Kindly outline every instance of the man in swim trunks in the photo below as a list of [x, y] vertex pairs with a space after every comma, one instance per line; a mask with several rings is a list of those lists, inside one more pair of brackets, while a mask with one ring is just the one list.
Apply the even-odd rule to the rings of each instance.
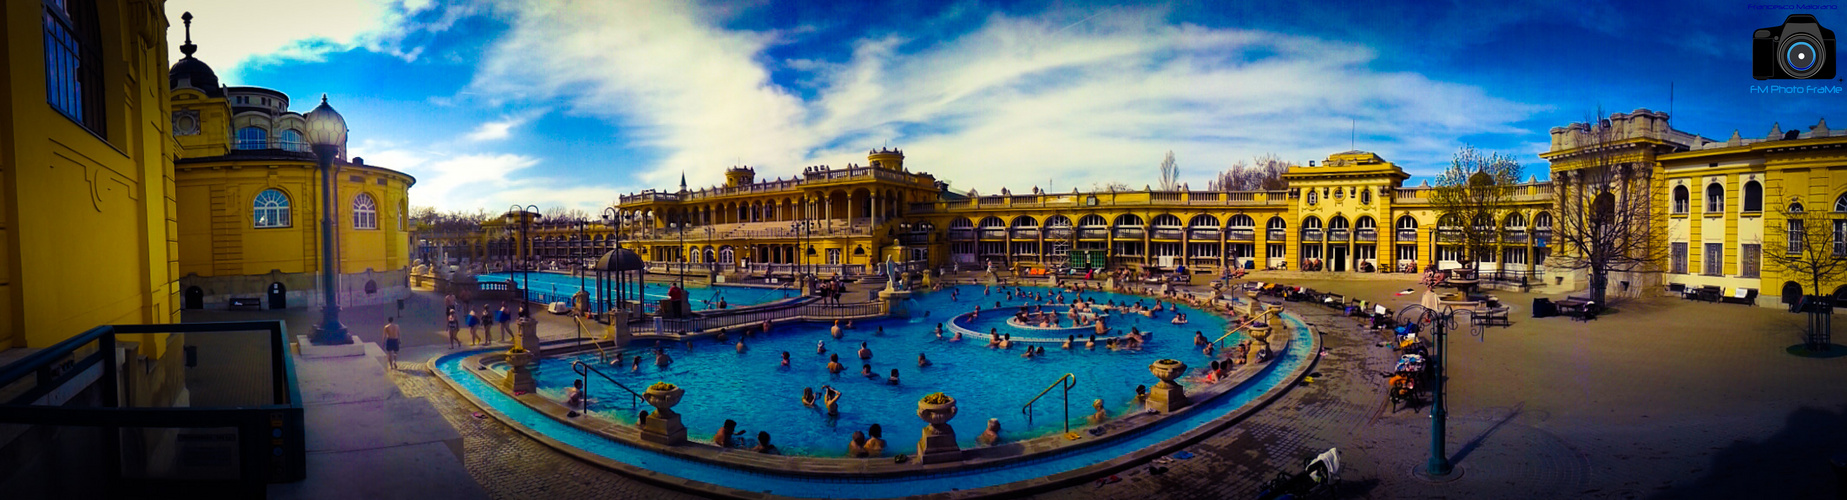
[[394, 318], [388, 318], [387, 323], [383, 329], [383, 334], [385, 341], [385, 349], [388, 355], [389, 367], [393, 370], [397, 370], [396, 360], [400, 347], [399, 328], [394, 322]]

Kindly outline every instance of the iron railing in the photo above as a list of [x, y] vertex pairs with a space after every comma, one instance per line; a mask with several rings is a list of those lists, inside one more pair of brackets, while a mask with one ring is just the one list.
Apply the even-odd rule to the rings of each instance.
[[1070, 389], [1075, 386], [1076, 378], [1073, 373], [1067, 373], [1056, 380], [1022, 406], [1021, 411], [1027, 418], [1030, 427], [1033, 415], [1031, 411], [1032, 405], [1052, 389], [1061, 386], [1064, 399], [1065, 427], [1065, 433], [1070, 433], [1069, 401], [1068, 394]]
[[[298, 482], [306, 477], [305, 420], [293, 359], [289, 354], [290, 341], [282, 321], [267, 321], [99, 326], [0, 367], [0, 385], [8, 395], [0, 404], [0, 427], [18, 429], [20, 436], [58, 434], [62, 443], [92, 442], [101, 447], [68, 448], [54, 457], [28, 447], [18, 451], [31, 454], [4, 460], [15, 464], [41, 460], [56, 461], [46, 467], [67, 468], [73, 460], [95, 469], [69, 470], [86, 484], [53, 484], [62, 478], [18, 476], [2, 484], [12, 494], [51, 489], [45, 492], [82, 497], [87, 489], [106, 497], [147, 496], [177, 496], [198, 491], [236, 492], [237, 496], [261, 496], [267, 483]], [[254, 331], [267, 341], [267, 380], [257, 385], [262, 403], [238, 406], [124, 407], [123, 381], [149, 376], [131, 353], [125, 365], [136, 369], [124, 372], [118, 362], [119, 335], [146, 334], [212, 335], [246, 335]], [[215, 474], [170, 470], [158, 465], [158, 461], [219, 464], [235, 471]], [[147, 441], [165, 435], [178, 441], [171, 450]], [[62, 429], [73, 427], [96, 428], [94, 433]], [[97, 406], [81, 406], [83, 401], [94, 401]], [[175, 456], [161, 458], [163, 450]]]

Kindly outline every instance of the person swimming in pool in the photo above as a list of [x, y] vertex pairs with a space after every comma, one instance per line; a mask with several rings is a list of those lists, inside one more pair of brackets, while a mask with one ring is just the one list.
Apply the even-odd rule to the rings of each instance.
[[1201, 331], [1196, 331], [1196, 336], [1194, 342], [1196, 346], [1202, 346], [1210, 342], [1206, 337], [1205, 337]]
[[1096, 346], [1096, 334], [1092, 334], [1089, 338], [1085, 344], [1086, 349], [1093, 350]]
[[[633, 357], [632, 362], [631, 372], [639, 372], [641, 368], [642, 357], [641, 355], [637, 355]], [[618, 358], [617, 363], [621, 360]]]
[[860, 359], [865, 360], [869, 360], [873, 355], [866, 342], [862, 342], [861, 348], [858, 351], [858, 355]]
[[943, 330], [942, 323], [937, 323], [934, 329], [935, 336], [939, 339], [943, 339]]
[[844, 367], [838, 360], [838, 354], [832, 354], [830, 357], [830, 361], [827, 366], [828, 371], [832, 374], [837, 375], [841, 373], [844, 369]]
[[665, 350], [657, 351], [655, 363], [657, 367], [665, 367], [671, 364], [673, 360], [672, 360], [671, 356], [666, 353]]
[[815, 406], [816, 400], [816, 395], [812, 387], [804, 387], [801, 399], [803, 406], [811, 408]]
[[1108, 413], [1105, 407], [1102, 399], [1095, 399], [1093, 402], [1093, 408], [1097, 411], [1088, 417], [1088, 421], [1094, 425], [1103, 423], [1109, 418]]
[[789, 367], [791, 365], [790, 354], [788, 351], [783, 351], [781, 354], [781, 366], [785, 367]]
[[987, 343], [986, 347], [991, 348], [998, 348], [1002, 339], [1000, 335], [998, 334], [997, 329], [991, 328], [988, 345]]
[[963, 334], [959, 329], [953, 336], [950, 340], [952, 342], [958, 342], [963, 340]]
[[885, 333], [881, 324], [880, 326], [878, 326], [874, 334], [876, 336], [881, 336]]
[[889, 385], [898, 385], [900, 380], [899, 377], [899, 370], [895, 368], [890, 371], [890, 375], [887, 381]]
[[927, 358], [924, 353], [920, 353], [918, 357], [917, 363], [919, 368], [930, 366], [932, 363]]
[[830, 331], [831, 337], [838, 339], [842, 338], [842, 329], [840, 325], [840, 320], [836, 320]]
[[861, 376], [868, 378], [875, 378], [878, 376], [873, 373], [869, 364], [863, 364]]
[[839, 416], [838, 403], [842, 393], [830, 386], [823, 386], [823, 404], [829, 416]]
[[1067, 339], [1062, 345], [1062, 349], [1067, 350], [1072, 349], [1075, 339], [1075, 335], [1068, 335]]
[[1034, 348], [1029, 346], [1021, 356], [1023, 358], [1029, 358], [1027, 359], [1033, 358], [1036, 353]]
[[827, 349], [826, 348], [824, 339], [817, 342], [817, 354], [825, 354]]

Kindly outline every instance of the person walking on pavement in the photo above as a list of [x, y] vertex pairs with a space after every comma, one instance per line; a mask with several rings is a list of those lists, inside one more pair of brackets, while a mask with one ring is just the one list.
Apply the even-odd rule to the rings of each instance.
[[480, 319], [483, 325], [483, 334], [487, 343], [493, 343], [494, 332], [493, 329], [495, 320], [495, 316], [489, 304], [483, 304]]
[[470, 331], [471, 340], [468, 346], [474, 346], [481, 343], [480, 333], [478, 329], [481, 320], [473, 310], [469, 310], [466, 315], [465, 321]]
[[458, 337], [459, 327], [457, 317], [451, 312], [446, 316], [446, 323], [451, 349], [462, 346]]
[[385, 347], [388, 357], [389, 367], [393, 370], [397, 370], [396, 360], [400, 347], [399, 328], [394, 322], [394, 318], [388, 318], [387, 323], [383, 329], [383, 334], [385, 341]]
[[504, 341], [511, 342], [513, 337], [513, 333], [510, 327], [512, 317], [508, 310], [505, 302], [503, 300], [500, 310], [497, 312], [496, 321], [500, 323], [500, 331]]

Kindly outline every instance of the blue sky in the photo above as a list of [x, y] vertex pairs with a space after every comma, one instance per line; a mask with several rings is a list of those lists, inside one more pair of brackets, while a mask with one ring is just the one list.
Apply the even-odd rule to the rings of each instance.
[[[325, 0], [317, 2], [169, 0], [173, 57], [184, 36], [179, 13], [192, 11], [198, 54], [229, 84], [268, 87], [290, 94], [303, 112], [324, 92], [352, 127], [350, 154], [418, 176], [412, 203], [448, 209], [502, 209], [515, 203], [599, 210], [626, 192], [676, 187], [682, 171], [694, 187], [721, 184], [723, 168], [742, 163], [756, 167], [759, 178], [790, 177], [807, 165], [864, 163], [866, 150], [888, 144], [905, 149], [909, 169], [933, 173], [959, 190], [1089, 189], [1100, 182], [1155, 184], [1163, 153], [1174, 150], [1183, 179], [1196, 189], [1236, 162], [1271, 152], [1299, 164], [1354, 147], [1379, 153], [1420, 177], [1439, 170], [1462, 145], [1514, 154], [1543, 179], [1547, 129], [1586, 119], [1595, 111], [1668, 110], [1672, 82], [1674, 127], [1723, 141], [1735, 129], [1748, 138], [1812, 125], [1845, 102], [1840, 95], [1752, 95], [1750, 34], [1800, 11], [1752, 8], [1749, 2], [1324, 2], [1234, 2], [1115, 5], [1080, 2], [683, 2], [492, 0]], [[1847, 13], [1812, 11], [1832, 30], [1847, 26]]]

